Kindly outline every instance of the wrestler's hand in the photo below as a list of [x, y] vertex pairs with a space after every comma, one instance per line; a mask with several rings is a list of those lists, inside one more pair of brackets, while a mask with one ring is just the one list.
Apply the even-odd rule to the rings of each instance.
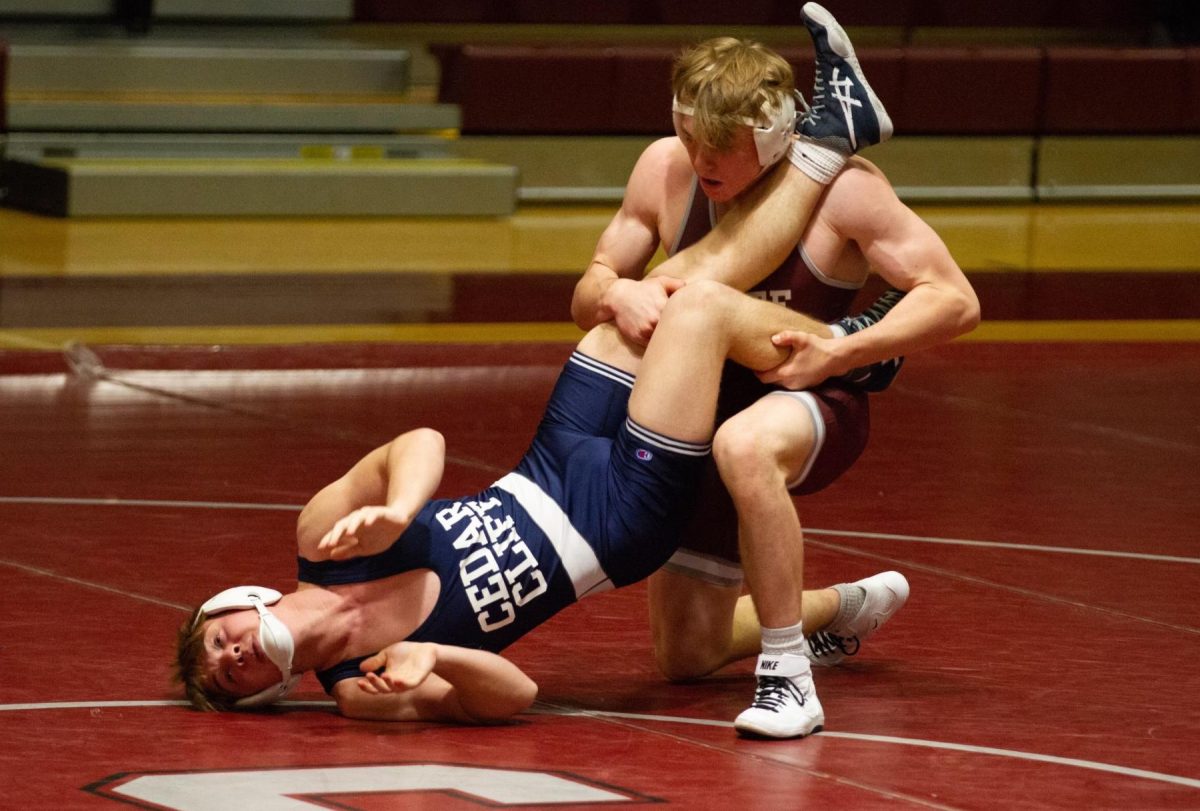
[[788, 358], [777, 367], [757, 374], [761, 382], [780, 385], [790, 390], [801, 390], [813, 387], [841, 370], [835, 369], [837, 362], [833, 352], [835, 340], [820, 337], [807, 332], [787, 330], [773, 335], [771, 339], [774, 346], [791, 349]]
[[669, 296], [685, 285], [683, 280], [668, 276], [656, 276], [641, 280], [617, 279], [608, 291], [606, 304], [612, 309], [617, 327], [627, 339], [643, 346], [647, 344], [657, 325]]
[[[357, 680], [357, 685], [365, 692], [372, 694], [400, 692], [416, 688], [432, 673], [437, 661], [437, 648], [433, 643], [399, 642], [391, 645], [360, 663], [360, 669], [365, 673], [364, 677]], [[382, 668], [382, 673], [374, 672]]]
[[322, 538], [317, 547], [318, 559], [340, 560], [352, 557], [373, 555], [388, 549], [406, 529], [411, 521], [411, 517], [394, 508], [383, 506], [371, 506], [358, 509], [339, 520]]

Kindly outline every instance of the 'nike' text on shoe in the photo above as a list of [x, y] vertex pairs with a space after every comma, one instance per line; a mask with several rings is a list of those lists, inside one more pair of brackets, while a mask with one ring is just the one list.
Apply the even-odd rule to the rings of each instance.
[[746, 736], [785, 739], [805, 736], [820, 730], [824, 722], [824, 714], [813, 685], [810, 662], [805, 656], [784, 654], [776, 656], [763, 654], [759, 657], [756, 672], [758, 679], [754, 702], [736, 718], [734, 725], [736, 730]]

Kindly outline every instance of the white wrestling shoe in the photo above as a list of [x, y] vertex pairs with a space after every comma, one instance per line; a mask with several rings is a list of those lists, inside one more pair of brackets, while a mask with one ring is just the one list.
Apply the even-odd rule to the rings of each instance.
[[835, 622], [828, 627], [806, 637], [806, 654], [811, 663], [818, 666], [833, 666], [858, 653], [861, 643], [891, 618], [905, 603], [909, 594], [909, 583], [903, 575], [894, 571], [887, 571], [855, 582], [848, 585], [862, 587], [865, 591], [865, 598], [859, 610], [852, 619], [840, 625]]
[[805, 736], [821, 730], [824, 722], [824, 714], [813, 685], [810, 662], [805, 656], [788, 654], [780, 655], [760, 654], [755, 672], [758, 679], [755, 697], [751, 707], [741, 713], [734, 722], [735, 729], [742, 735], [783, 739]]

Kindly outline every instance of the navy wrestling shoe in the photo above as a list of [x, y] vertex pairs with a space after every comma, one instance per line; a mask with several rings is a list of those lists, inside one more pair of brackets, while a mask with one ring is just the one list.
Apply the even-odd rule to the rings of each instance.
[[867, 147], [888, 140], [893, 132], [892, 122], [886, 110], [867, 82], [847, 34], [831, 13], [815, 2], [803, 5], [802, 15], [813, 40], [816, 53], [815, 83], [812, 103], [801, 120], [798, 131], [818, 144], [845, 154], [853, 154]]
[[[896, 357], [854, 369], [842, 375], [838, 379], [852, 384], [868, 392], [877, 393], [889, 387], [899, 372], [904, 362], [904, 357]], [[885, 292], [866, 310], [858, 315], [844, 317], [833, 323], [843, 329], [847, 335], [863, 330], [877, 323], [904, 297], [905, 293], [894, 288]]]

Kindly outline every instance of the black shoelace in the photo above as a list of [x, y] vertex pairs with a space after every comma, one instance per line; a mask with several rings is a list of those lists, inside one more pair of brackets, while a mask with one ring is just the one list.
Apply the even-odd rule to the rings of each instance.
[[904, 296], [904, 292], [894, 289], [890, 289], [884, 293], [869, 307], [857, 316], [853, 316], [842, 319], [854, 330], [847, 330], [856, 332], [878, 323]]
[[814, 657], [818, 658], [829, 655], [837, 651], [849, 656], [855, 655], [858, 651], [860, 644], [858, 637], [844, 637], [825, 631], [812, 634], [808, 638], [809, 647]]
[[755, 696], [752, 707], [763, 709], [773, 712], [777, 712], [793, 698], [802, 707], [806, 701], [806, 696], [790, 679], [780, 676], [759, 676]]

